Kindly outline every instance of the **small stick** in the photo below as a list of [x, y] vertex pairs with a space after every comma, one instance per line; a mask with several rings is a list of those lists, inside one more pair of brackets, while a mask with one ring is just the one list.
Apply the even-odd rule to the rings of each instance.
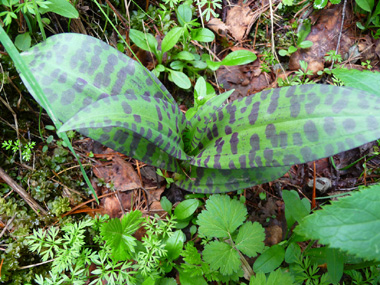
[[10, 176], [6, 174], [4, 170], [0, 167], [0, 176], [12, 189], [18, 193], [33, 210], [39, 215], [46, 215], [47, 212], [29, 195], [26, 191], [13, 180]]

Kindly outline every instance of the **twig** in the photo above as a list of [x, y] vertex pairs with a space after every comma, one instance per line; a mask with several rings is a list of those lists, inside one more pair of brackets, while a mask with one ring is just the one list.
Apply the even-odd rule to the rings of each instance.
[[[336, 48], [335, 54], [338, 54], [338, 52], [340, 45], [342, 33], [343, 28], [344, 24], [345, 14], [347, 0], [344, 0], [343, 6], [342, 15], [341, 25], [339, 33], [338, 40]], [[333, 58], [330, 69], [332, 69], [334, 64], [335, 58]]]
[[54, 259], [52, 259], [39, 263], [30, 265], [19, 267], [19, 269], [26, 269], [36, 267], [44, 264], [49, 263], [54, 261]]
[[4, 170], [0, 167], [0, 176], [12, 189], [18, 193], [33, 210], [39, 215], [46, 215], [47, 212], [29, 195], [26, 191], [13, 180], [10, 176], [6, 174]]
[[16, 214], [13, 216], [12, 217], [10, 220], [9, 219], [1, 233], [0, 234], [0, 238], [2, 237], [7, 229], [13, 221], [15, 219], [16, 215]]

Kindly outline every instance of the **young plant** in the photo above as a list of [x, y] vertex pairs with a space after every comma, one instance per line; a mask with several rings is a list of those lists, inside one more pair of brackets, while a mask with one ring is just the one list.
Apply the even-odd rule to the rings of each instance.
[[32, 155], [32, 151], [36, 143], [34, 142], [29, 142], [23, 146], [19, 140], [14, 141], [10, 140], [7, 141], [4, 141], [2, 144], [2, 148], [4, 148], [6, 150], [11, 150], [13, 153], [14, 155], [17, 151], [21, 151], [21, 156], [25, 161], [29, 161], [30, 160]]
[[[356, 147], [380, 137], [379, 99], [376, 95], [357, 89], [324, 85], [306, 85], [267, 90], [222, 106], [230, 93], [225, 93], [213, 98], [200, 107], [195, 115], [189, 119], [181, 112], [174, 99], [157, 78], [136, 62], [97, 39], [79, 34], [62, 34], [51, 37], [45, 42], [22, 54], [23, 60], [28, 64], [54, 110], [54, 115], [64, 123], [59, 132], [75, 129], [115, 150], [160, 168], [177, 173], [174, 177], [175, 184], [188, 191], [211, 193], [232, 191], [273, 180], [284, 174], [291, 165], [319, 159]], [[28, 81], [22, 78], [29, 89]], [[44, 103], [36, 98], [43, 107]]]

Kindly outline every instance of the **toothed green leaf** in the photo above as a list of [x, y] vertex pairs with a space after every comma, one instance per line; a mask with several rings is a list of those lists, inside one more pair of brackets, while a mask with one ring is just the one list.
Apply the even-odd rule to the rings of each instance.
[[239, 231], [235, 241], [236, 248], [249, 257], [256, 257], [257, 253], [261, 253], [264, 248], [264, 241], [265, 237], [264, 228], [259, 223], [245, 222], [239, 229]]
[[336, 248], [365, 259], [370, 260], [372, 259], [380, 261], [379, 249], [380, 239], [379, 231], [380, 225], [380, 214], [379, 210], [380, 198], [380, 185], [375, 185], [354, 193], [347, 197], [341, 198], [337, 201], [333, 201], [331, 205], [325, 206], [320, 210], [311, 215], [305, 217], [295, 229], [296, 233], [304, 236], [309, 239], [318, 240], [320, 243], [328, 245], [332, 248]]
[[203, 257], [205, 262], [209, 263], [212, 270], [219, 270], [224, 275], [229, 275], [233, 273], [238, 271], [241, 266], [241, 263], [238, 252], [230, 245], [224, 242], [214, 241], [205, 246], [203, 252]]
[[200, 234], [210, 238], [217, 237], [215, 238], [229, 237], [244, 221], [247, 214], [247, 211], [244, 205], [240, 202], [236, 200], [232, 200], [229, 196], [221, 195], [212, 195], [206, 202], [206, 210], [202, 211], [198, 216], [197, 224], [200, 226], [198, 230]]

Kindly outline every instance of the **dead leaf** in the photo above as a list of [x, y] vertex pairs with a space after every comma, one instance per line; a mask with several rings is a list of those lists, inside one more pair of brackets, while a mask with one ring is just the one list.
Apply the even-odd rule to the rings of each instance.
[[[289, 66], [289, 70], [296, 70], [300, 69], [300, 60], [306, 61], [308, 64], [308, 69], [312, 71], [315, 76], [318, 71], [323, 70], [326, 61], [324, 58], [327, 52], [331, 50], [335, 50], [337, 45], [338, 37], [341, 25], [342, 10], [342, 6], [338, 5], [334, 5], [332, 9], [326, 9], [318, 11], [314, 15], [317, 19], [316, 24], [311, 27], [311, 31], [306, 40], [313, 41], [313, 46], [307, 49], [299, 49], [290, 57]], [[351, 30], [347, 30], [342, 34], [339, 51], [339, 54], [343, 55], [347, 53], [354, 42], [350, 39], [354, 37]], [[345, 18], [347, 24], [352, 18], [348, 11]]]
[[256, 61], [250, 64], [241, 66], [229, 66], [227, 67], [223, 66], [216, 71], [217, 75], [218, 81], [223, 87], [223, 88], [228, 90], [235, 89], [230, 98], [232, 101], [261, 91], [269, 86], [273, 81], [270, 75], [266, 73], [261, 71], [260, 65], [260, 61], [256, 59]]

